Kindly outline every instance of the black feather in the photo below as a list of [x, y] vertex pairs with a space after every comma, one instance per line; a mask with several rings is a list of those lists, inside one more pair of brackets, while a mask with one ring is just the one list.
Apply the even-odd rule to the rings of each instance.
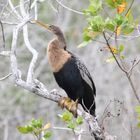
[[64, 65], [60, 70], [59, 72], [54, 73], [54, 76], [58, 84], [61, 88], [63, 88], [70, 98], [74, 100], [74, 102], [77, 98], [79, 102], [82, 105], [85, 110], [90, 112], [90, 114], [95, 115], [95, 100], [94, 98], [96, 94], [96, 91], [95, 86], [92, 79], [90, 74], [85, 65], [77, 58], [72, 54], [71, 54], [72, 56]]

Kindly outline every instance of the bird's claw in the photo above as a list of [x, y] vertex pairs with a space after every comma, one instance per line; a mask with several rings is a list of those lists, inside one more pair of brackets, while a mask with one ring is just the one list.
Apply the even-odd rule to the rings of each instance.
[[74, 101], [67, 97], [64, 97], [60, 99], [58, 103], [59, 105], [59, 107], [60, 105], [62, 109], [65, 108], [71, 112], [74, 116], [75, 117], [77, 117], [77, 110], [78, 102], [78, 98], [74, 103]]

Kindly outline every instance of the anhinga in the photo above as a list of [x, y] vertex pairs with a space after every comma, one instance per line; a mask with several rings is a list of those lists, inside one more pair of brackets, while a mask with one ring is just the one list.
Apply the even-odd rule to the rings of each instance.
[[[90, 114], [94, 116], [95, 114], [95, 101], [96, 89], [90, 74], [86, 67], [77, 57], [67, 50], [67, 47], [65, 39], [63, 34], [59, 27], [52, 25], [45, 24], [41, 22], [37, 21], [35, 21], [35, 23], [44, 27], [54, 34], [55, 38], [48, 44], [47, 53], [49, 64], [50, 64], [56, 81], [61, 88], [64, 89], [67, 94], [69, 98], [63, 98], [60, 102], [61, 106], [65, 107], [68, 109], [76, 116], [76, 111], [77, 103], [81, 104], [85, 111], [89, 112]], [[73, 101], [70, 100], [72, 99]]]

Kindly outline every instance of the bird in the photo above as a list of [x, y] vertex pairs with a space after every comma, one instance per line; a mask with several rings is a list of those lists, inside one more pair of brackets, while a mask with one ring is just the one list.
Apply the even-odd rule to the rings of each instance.
[[87, 68], [81, 60], [71, 52], [67, 50], [67, 46], [65, 38], [63, 33], [60, 28], [54, 25], [46, 24], [42, 22], [36, 20], [35, 23], [41, 26], [42, 26], [52, 33], [53, 33], [55, 37], [48, 43], [47, 52], [48, 60], [51, 67], [55, 79], [60, 88], [61, 88], [67, 93], [68, 97], [69, 98], [64, 97], [60, 102], [61, 106], [65, 107], [71, 111], [75, 116], [77, 116], [77, 112], [75, 112], [75, 109], [77, 109], [77, 103], [81, 104], [84, 110], [89, 113], [93, 116], [95, 116], [95, 109], [96, 107], [95, 102], [96, 90], [95, 85], [91, 76]]

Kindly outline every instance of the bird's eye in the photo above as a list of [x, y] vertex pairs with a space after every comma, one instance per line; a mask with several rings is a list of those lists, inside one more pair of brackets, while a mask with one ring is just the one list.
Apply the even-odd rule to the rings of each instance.
[[54, 26], [50, 25], [49, 24], [49, 28], [52, 28]]

